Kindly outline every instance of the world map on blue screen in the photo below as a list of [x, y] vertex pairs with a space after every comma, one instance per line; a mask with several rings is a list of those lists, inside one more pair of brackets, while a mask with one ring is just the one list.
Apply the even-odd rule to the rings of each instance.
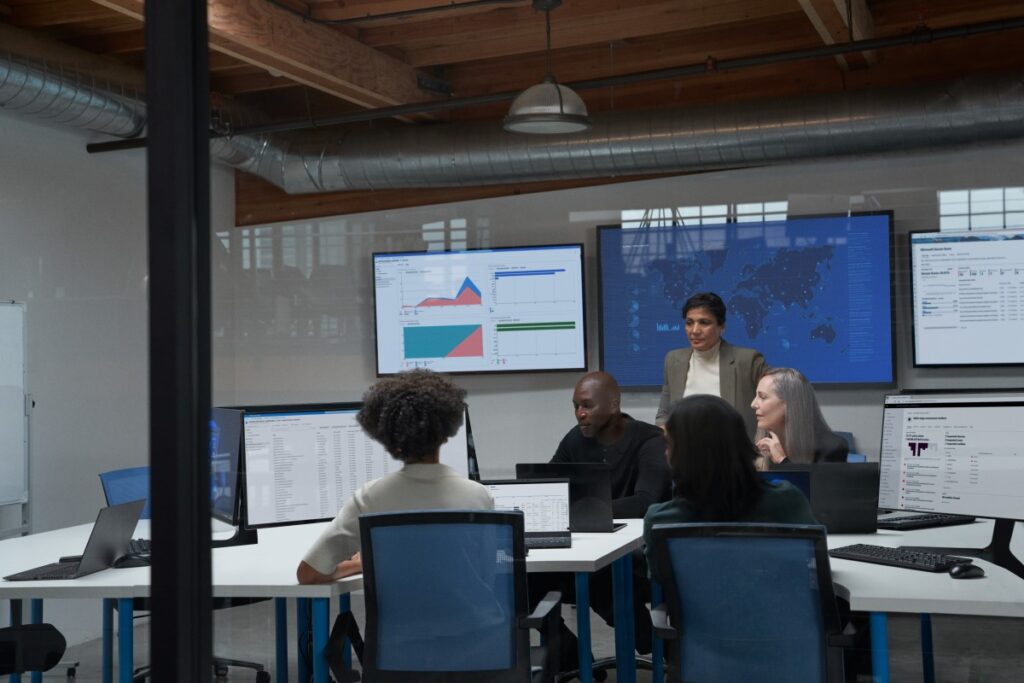
[[888, 214], [792, 219], [780, 222], [624, 229], [610, 226], [599, 229], [601, 296], [602, 366], [624, 386], [661, 386], [664, 356], [669, 350], [687, 346], [680, 310], [686, 299], [698, 292], [715, 291], [725, 300], [728, 312], [724, 337], [732, 344], [760, 349], [770, 365], [796, 367], [816, 383], [888, 383], [893, 381]]

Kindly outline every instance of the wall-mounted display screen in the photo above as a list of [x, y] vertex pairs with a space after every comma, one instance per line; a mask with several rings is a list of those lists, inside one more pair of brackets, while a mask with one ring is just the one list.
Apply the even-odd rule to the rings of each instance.
[[910, 234], [913, 308], [914, 361], [916, 366], [1024, 365], [1024, 259], [1024, 229], [991, 231], [919, 232]]
[[815, 383], [894, 383], [891, 295], [891, 214], [884, 213], [789, 219], [775, 222], [639, 228], [603, 227], [598, 231], [600, 275], [602, 368], [615, 376], [622, 387], [659, 386], [663, 383], [663, 360], [668, 350], [688, 346], [680, 310], [691, 295], [710, 290], [720, 295], [728, 307], [724, 337], [732, 345], [752, 347], [763, 353], [769, 365], [795, 367]]
[[420, 367], [447, 373], [558, 370], [585, 370], [586, 354], [582, 244], [568, 245], [467, 250], [463, 251], [374, 254], [374, 274], [377, 374], [385, 375]]

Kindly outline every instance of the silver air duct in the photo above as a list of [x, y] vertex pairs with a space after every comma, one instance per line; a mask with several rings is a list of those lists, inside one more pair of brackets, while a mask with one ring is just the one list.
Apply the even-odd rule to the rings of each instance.
[[943, 86], [878, 90], [677, 110], [614, 114], [596, 118], [590, 132], [566, 136], [534, 136], [505, 133], [497, 122], [347, 131], [323, 142], [305, 133], [236, 137], [215, 143], [215, 156], [244, 171], [258, 175], [292, 194], [349, 190], [488, 185], [534, 180], [578, 179], [770, 164], [798, 159], [881, 152], [1024, 137], [1024, 73], [1007, 75], [971, 77]]
[[146, 125], [139, 93], [65, 66], [0, 52], [0, 108], [55, 123], [125, 138], [138, 136]]

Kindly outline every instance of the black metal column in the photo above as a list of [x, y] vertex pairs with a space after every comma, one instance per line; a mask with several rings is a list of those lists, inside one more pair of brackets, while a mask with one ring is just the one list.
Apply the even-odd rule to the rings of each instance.
[[202, 682], [211, 680], [212, 637], [208, 436], [210, 397], [210, 260], [208, 55], [206, 0], [163, 0], [145, 3], [148, 126], [148, 211], [151, 488], [153, 541], [151, 662], [156, 683]]

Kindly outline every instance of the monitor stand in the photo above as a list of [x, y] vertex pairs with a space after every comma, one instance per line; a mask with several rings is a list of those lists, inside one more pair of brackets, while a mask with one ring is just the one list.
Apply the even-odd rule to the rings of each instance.
[[211, 548], [218, 548], [258, 544], [258, 539], [257, 530], [238, 526], [232, 536], [224, 539], [212, 539]]
[[1010, 542], [1016, 521], [1005, 519], [995, 519], [992, 539], [985, 548], [967, 548], [920, 546], [900, 546], [903, 548], [914, 551], [927, 552], [976, 558], [990, 562], [1007, 570], [1024, 579], [1024, 564], [1010, 551]]

